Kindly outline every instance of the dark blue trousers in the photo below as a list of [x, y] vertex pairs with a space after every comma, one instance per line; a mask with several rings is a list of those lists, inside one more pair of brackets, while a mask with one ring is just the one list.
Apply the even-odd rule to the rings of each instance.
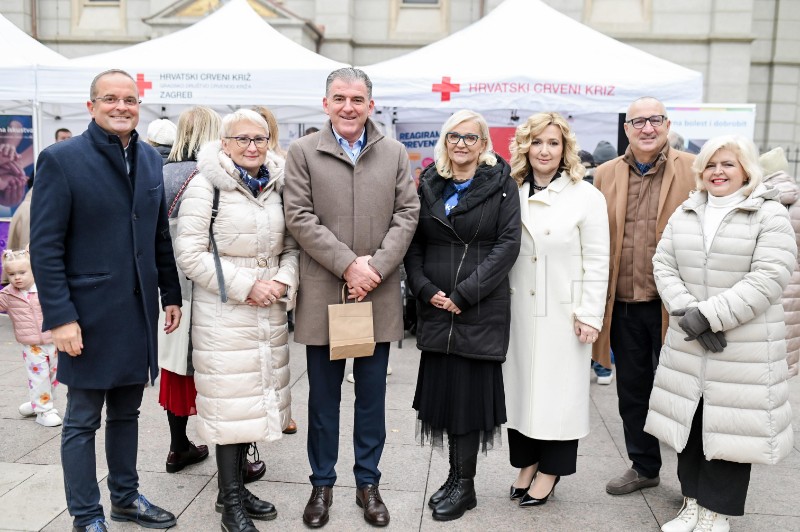
[[[329, 356], [329, 346], [308, 346], [307, 348], [307, 366], [309, 383], [308, 416], [309, 420], [307, 449], [312, 472], [310, 479], [313, 486], [333, 486], [337, 478], [335, 468], [338, 458], [341, 391], [344, 376], [346, 360], [330, 361]], [[353, 372], [355, 380], [355, 403], [353, 439], [355, 462], [353, 470], [357, 487], [362, 487], [368, 484], [379, 485], [381, 473], [378, 468], [386, 437], [385, 422], [386, 375], [390, 343], [377, 343], [373, 356], [353, 359]]]
[[106, 390], [68, 388], [67, 403], [62, 429], [61, 457], [68, 510], [74, 519], [74, 525], [80, 529], [104, 517], [96, 474], [95, 435], [101, 424], [101, 412], [105, 401], [106, 407], [105, 451], [109, 472], [107, 479], [111, 502], [116, 506], [127, 506], [138, 497], [138, 475], [136, 467], [138, 443], [138, 418], [144, 388], [143, 384], [113, 388]]

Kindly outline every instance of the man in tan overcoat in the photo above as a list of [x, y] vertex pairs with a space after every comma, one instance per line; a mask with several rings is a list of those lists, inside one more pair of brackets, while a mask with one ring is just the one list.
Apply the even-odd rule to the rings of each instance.
[[696, 184], [691, 168], [695, 156], [671, 148], [667, 140], [670, 124], [664, 104], [652, 97], [644, 97], [633, 102], [627, 112], [624, 127], [629, 144], [625, 154], [602, 165], [596, 171], [594, 184], [606, 197], [609, 222], [611, 250], [607, 301], [603, 328], [593, 348], [593, 359], [610, 368], [610, 349], [614, 351], [619, 409], [622, 420], [627, 452], [633, 466], [607, 483], [606, 489], [609, 494], [619, 495], [658, 485], [661, 460], [658, 440], [643, 431], [655, 372], [668, 321], [657, 291], [653, 274], [652, 257], [669, 219]]
[[344, 67], [328, 75], [323, 107], [330, 120], [323, 128], [292, 143], [287, 157], [284, 199], [287, 227], [300, 245], [300, 283], [295, 318], [295, 341], [306, 345], [309, 386], [308, 454], [312, 472], [310, 478], [313, 488], [302, 519], [310, 527], [323, 527], [329, 519], [339, 442], [339, 412], [345, 360], [330, 361], [327, 305], [339, 303], [343, 285], [353, 299], [372, 301], [376, 347], [373, 356], [353, 359], [355, 381], [354, 444], [357, 504], [364, 509], [364, 520], [377, 527], [389, 524], [389, 514], [378, 490], [381, 475], [378, 467], [385, 440], [385, 407], [386, 375], [390, 342], [402, 339], [403, 329], [399, 267], [418, 223], [419, 204], [405, 149], [400, 143], [381, 134], [369, 117], [373, 110], [372, 83], [363, 71]]

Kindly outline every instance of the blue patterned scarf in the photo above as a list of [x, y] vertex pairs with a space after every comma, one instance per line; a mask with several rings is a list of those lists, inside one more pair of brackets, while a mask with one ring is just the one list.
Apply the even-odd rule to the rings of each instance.
[[447, 181], [443, 191], [443, 197], [446, 215], [449, 215], [451, 210], [457, 205], [460, 198], [461, 197], [466, 194], [466, 190], [470, 185], [473, 179], [470, 179], [461, 183], [457, 183], [451, 180]]
[[262, 165], [259, 169], [257, 177], [250, 177], [248, 173], [245, 169], [234, 163], [235, 167], [239, 173], [242, 181], [253, 194], [256, 198], [264, 189], [270, 180], [270, 175], [266, 165]]

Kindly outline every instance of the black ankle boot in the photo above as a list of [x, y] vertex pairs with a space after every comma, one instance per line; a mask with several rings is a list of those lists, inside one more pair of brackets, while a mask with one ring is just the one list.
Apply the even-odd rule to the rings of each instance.
[[223, 505], [222, 512], [221, 527], [224, 532], [258, 532], [245, 509], [243, 498], [244, 491], [241, 470], [241, 461], [245, 459], [246, 448], [241, 444], [233, 444], [229, 445], [217, 445], [216, 452], [220, 493], [218, 499]]
[[455, 468], [454, 446], [449, 445], [449, 462], [450, 466], [448, 476], [446, 480], [443, 484], [429, 499], [428, 506], [432, 509], [443, 499], [456, 479]]
[[455, 478], [450, 487], [438, 504], [433, 509], [433, 519], [439, 521], [448, 521], [458, 519], [468, 510], [474, 509], [477, 505], [476, 494], [474, 488], [474, 479], [476, 471], [479, 433], [477, 431], [461, 436], [447, 437], [455, 458]]

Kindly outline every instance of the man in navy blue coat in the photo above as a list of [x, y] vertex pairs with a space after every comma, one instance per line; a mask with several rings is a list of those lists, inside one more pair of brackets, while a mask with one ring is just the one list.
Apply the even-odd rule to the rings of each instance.
[[99, 74], [92, 83], [87, 107], [93, 119], [84, 134], [46, 148], [39, 156], [31, 212], [31, 256], [43, 313], [43, 330], [51, 330], [60, 358], [57, 379], [68, 386], [67, 405], [63, 421], [61, 455], [68, 509], [74, 520], [74, 530], [107, 530], [96, 477], [95, 434], [101, 423], [101, 409], [106, 404], [106, 451], [112, 520], [131, 520], [150, 528], [166, 528], [176, 523], [174, 515], [150, 503], [138, 492], [137, 453], [139, 409], [148, 378], [153, 382], [158, 371], [156, 350], [159, 289], [166, 314], [165, 331], [172, 332], [179, 325], [181, 296], [169, 231], [160, 157], [154, 148], [138, 141], [139, 97], [135, 82], [125, 71], [111, 70]]

